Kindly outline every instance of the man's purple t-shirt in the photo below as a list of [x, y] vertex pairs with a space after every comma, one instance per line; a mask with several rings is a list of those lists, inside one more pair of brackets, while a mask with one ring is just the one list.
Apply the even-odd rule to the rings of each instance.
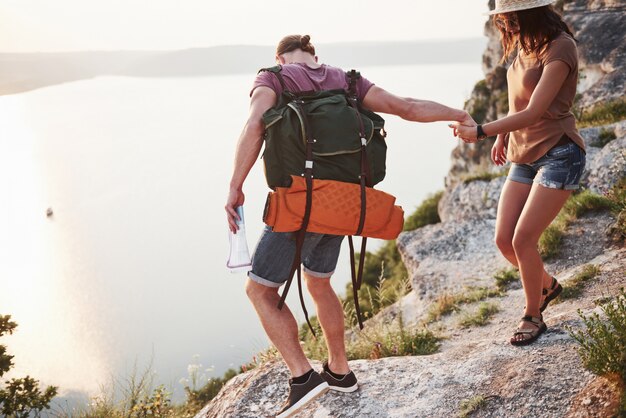
[[[339, 89], [347, 90], [349, 79], [345, 71], [339, 68], [323, 64], [318, 68], [312, 68], [303, 63], [283, 64], [281, 73], [288, 89], [294, 93], [306, 91], [313, 91]], [[269, 87], [275, 92], [277, 96], [281, 96], [283, 90], [277, 77], [274, 73], [267, 71], [263, 71], [256, 76], [250, 96], [258, 86]], [[368, 80], [361, 76], [357, 82], [356, 89], [358, 98], [361, 102], [369, 90], [374, 84]]]

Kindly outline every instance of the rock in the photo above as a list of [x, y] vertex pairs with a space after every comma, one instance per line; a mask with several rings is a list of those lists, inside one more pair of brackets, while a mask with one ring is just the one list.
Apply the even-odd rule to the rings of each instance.
[[605, 145], [600, 151], [590, 154], [587, 162], [586, 175], [584, 179], [587, 187], [595, 193], [602, 194], [608, 191], [622, 178], [626, 176], [626, 135], [614, 140]]
[[584, 108], [590, 108], [597, 103], [622, 97], [626, 88], [626, 72], [622, 70], [626, 65], [626, 40], [623, 29], [626, 25], [626, 11], [623, 7], [623, 2], [617, 1], [602, 1], [576, 0], [564, 5], [564, 18], [571, 27], [579, 43], [580, 74], [582, 79], [579, 90], [582, 95], [579, 102]]
[[504, 176], [488, 181], [473, 181], [467, 184], [461, 183], [445, 191], [438, 205], [438, 212], [442, 222], [457, 221], [468, 219], [485, 218], [495, 219], [498, 202], [501, 191], [505, 181], [505, 177]]
[[398, 249], [409, 272], [413, 289], [420, 297], [430, 299], [444, 291], [458, 290], [468, 284], [476, 285], [493, 284], [491, 278], [495, 272], [509, 265], [501, 255], [494, 242], [495, 219], [477, 218], [456, 222], [445, 222], [402, 233], [397, 240]]

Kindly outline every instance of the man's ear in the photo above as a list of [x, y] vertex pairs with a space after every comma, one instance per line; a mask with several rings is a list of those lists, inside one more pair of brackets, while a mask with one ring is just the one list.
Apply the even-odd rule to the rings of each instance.
[[285, 58], [281, 55], [276, 55], [276, 60], [279, 64], [284, 65], [285, 63]]
[[314, 57], [316, 63], [318, 63], [318, 57], [316, 54]]

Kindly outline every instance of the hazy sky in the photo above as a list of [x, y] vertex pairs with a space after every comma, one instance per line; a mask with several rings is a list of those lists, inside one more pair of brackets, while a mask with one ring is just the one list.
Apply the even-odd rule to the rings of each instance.
[[295, 33], [310, 34], [314, 43], [368, 40], [404, 40], [478, 37], [482, 35], [487, 7], [487, 0], [354, 0], [350, 1], [328, 0], [301, 2], [290, 0], [233, 0], [227, 1], [193, 0], [0, 0], [0, 52], [18, 52], [92, 50], [160, 50], [240, 44], [273, 45], [284, 35]]

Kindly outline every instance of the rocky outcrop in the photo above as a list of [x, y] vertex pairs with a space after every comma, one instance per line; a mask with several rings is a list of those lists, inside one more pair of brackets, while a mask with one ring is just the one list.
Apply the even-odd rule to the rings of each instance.
[[626, 26], [626, 8], [623, 1], [617, 0], [577, 0], [563, 2], [564, 18], [571, 27], [579, 43], [580, 72], [581, 80], [579, 87], [580, 96], [579, 105], [584, 108], [592, 108], [595, 104], [623, 97], [626, 86], [626, 72], [622, 71], [626, 63], [626, 38], [623, 31]]
[[[623, 32], [626, 25], [626, 8], [623, 1], [615, 0], [565, 0], [556, 3], [556, 7], [562, 10], [564, 19], [571, 27], [578, 41], [580, 79], [578, 89], [579, 96], [576, 100], [574, 111], [578, 114], [591, 111], [596, 105], [623, 98], [626, 87], [626, 37]], [[485, 33], [489, 40], [483, 56], [483, 67], [485, 74], [485, 79], [477, 83], [465, 107], [479, 123], [488, 122], [503, 116], [508, 112], [508, 103], [506, 77], [507, 64], [501, 64], [502, 51], [498, 36], [491, 23], [486, 22]], [[493, 143], [493, 139], [488, 139], [476, 145], [461, 143], [452, 153], [450, 171], [446, 178], [446, 186], [453, 186], [469, 174], [495, 170], [489, 159], [489, 151]], [[494, 0], [489, 0], [490, 8], [494, 8]]]
[[[299, 412], [296, 417], [327, 417], [358, 418], [387, 417], [431, 417], [458, 416], [461, 403], [471, 399], [484, 398], [484, 405], [473, 413], [472, 417], [610, 416], [610, 408], [616, 406], [605, 400], [581, 398], [587, 388], [597, 384], [597, 378], [583, 368], [575, 348], [575, 343], [568, 335], [566, 327], [580, 328], [582, 324], [577, 312], [580, 307], [585, 313], [597, 310], [594, 300], [606, 294], [616, 293], [620, 286], [626, 285], [624, 273], [626, 249], [609, 251], [589, 261], [600, 267], [602, 273], [586, 291], [583, 299], [551, 306], [545, 315], [549, 331], [535, 344], [520, 349], [507, 343], [524, 303], [523, 289], [510, 291], [504, 297], [492, 299], [501, 309], [490, 325], [479, 328], [464, 328], [453, 325], [458, 318], [453, 315], [449, 320], [447, 337], [438, 353], [427, 356], [382, 358], [377, 360], [357, 360], [349, 363], [360, 381], [360, 389], [352, 394], [329, 392]], [[250, 418], [274, 416], [286, 396], [288, 373], [282, 361], [273, 361], [230, 380], [217, 397], [198, 414], [195, 418], [224, 417]], [[563, 272], [560, 279], [564, 282], [581, 270], [579, 265]], [[600, 414], [596, 415], [585, 414], [585, 409], [592, 409]]]

